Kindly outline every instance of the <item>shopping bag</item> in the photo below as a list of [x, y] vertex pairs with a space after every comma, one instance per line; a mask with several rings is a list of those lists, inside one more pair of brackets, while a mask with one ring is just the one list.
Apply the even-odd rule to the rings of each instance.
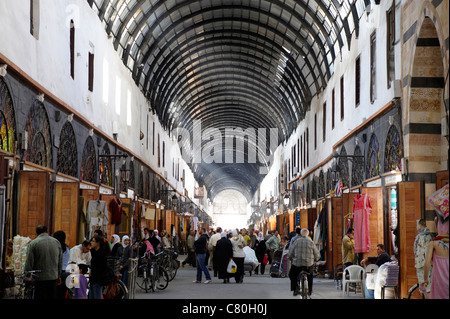
[[237, 266], [233, 260], [229, 260], [231, 261], [229, 262], [227, 268], [227, 272], [232, 274], [237, 272]]
[[263, 260], [263, 264], [264, 266], [267, 265], [268, 261], [268, 257], [267, 254], [265, 254]]

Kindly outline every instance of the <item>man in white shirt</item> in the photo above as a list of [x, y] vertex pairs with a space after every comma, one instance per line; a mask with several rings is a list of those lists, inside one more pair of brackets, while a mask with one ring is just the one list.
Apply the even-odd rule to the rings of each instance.
[[91, 247], [90, 241], [86, 240], [83, 243], [73, 247], [70, 251], [69, 264], [74, 263], [78, 265], [79, 264], [85, 264], [90, 266], [91, 262], [91, 255], [90, 251]]

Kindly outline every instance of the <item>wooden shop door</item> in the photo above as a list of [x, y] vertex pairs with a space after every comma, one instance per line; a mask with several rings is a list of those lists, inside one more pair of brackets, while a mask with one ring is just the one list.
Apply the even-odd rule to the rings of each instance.
[[400, 298], [407, 298], [409, 288], [417, 282], [417, 278], [415, 266], [414, 243], [417, 232], [416, 220], [422, 218], [424, 209], [424, 185], [422, 181], [414, 181], [410, 182], [402, 182], [398, 183], [398, 206], [400, 236], [399, 251], [400, 276], [399, 280], [400, 286]]
[[69, 247], [73, 247], [78, 244], [77, 239], [79, 220], [78, 212], [79, 194], [79, 182], [54, 182], [54, 194], [53, 205], [54, 209], [53, 214], [53, 232], [61, 230], [66, 233], [66, 243]]
[[29, 237], [32, 239], [36, 238], [36, 228], [39, 224], [46, 225], [49, 227], [50, 217], [48, 213], [49, 209], [50, 180], [50, 176], [48, 172], [34, 171], [19, 171], [19, 196], [18, 201], [19, 205], [18, 209], [17, 224], [16, 228], [20, 236]]
[[384, 236], [384, 229], [383, 206], [383, 189], [380, 187], [376, 187], [370, 188], [362, 188], [362, 194], [368, 195], [371, 203], [372, 211], [369, 217], [369, 227], [370, 249], [369, 253], [363, 253], [364, 258], [369, 256], [373, 257], [377, 256], [376, 248], [378, 244], [386, 244]]
[[[342, 202], [343, 202], [341, 197], [331, 197], [333, 198], [327, 199], [328, 203], [327, 207], [330, 210], [329, 215], [329, 244], [331, 248], [332, 258], [330, 268], [332, 274], [334, 269], [338, 264], [342, 264], [342, 249], [343, 229], [342, 222], [343, 224], [342, 206]], [[347, 196], [349, 194], [342, 194]]]

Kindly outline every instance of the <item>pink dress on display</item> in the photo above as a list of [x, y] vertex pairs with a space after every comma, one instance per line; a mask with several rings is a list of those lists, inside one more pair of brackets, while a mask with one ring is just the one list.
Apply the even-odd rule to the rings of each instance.
[[372, 210], [369, 198], [369, 196], [365, 194], [357, 194], [354, 196], [353, 213], [353, 223], [354, 231], [355, 253], [361, 253], [370, 252], [369, 224], [369, 216]]
[[[438, 256], [434, 252], [433, 261], [432, 281], [431, 285], [430, 298], [433, 299], [449, 299], [449, 257], [444, 257]], [[448, 242], [447, 245], [448, 248]]]

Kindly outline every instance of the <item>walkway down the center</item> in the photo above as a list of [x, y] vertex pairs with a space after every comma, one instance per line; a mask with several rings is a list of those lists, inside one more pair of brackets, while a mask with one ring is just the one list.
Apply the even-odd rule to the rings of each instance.
[[[291, 299], [295, 300], [301, 298], [298, 296], [294, 297], [289, 285], [290, 283], [289, 278], [272, 278], [269, 275], [267, 266], [265, 275], [255, 275], [249, 276], [249, 272], [245, 272], [244, 283], [237, 284], [232, 277], [230, 283], [224, 284], [223, 280], [213, 277], [213, 271], [210, 271], [212, 282], [208, 284], [200, 283], [192, 283], [196, 278], [196, 269], [189, 265], [185, 265], [185, 267], [180, 267], [174, 280], [171, 281], [165, 290], [145, 293], [137, 286], [135, 299], [244, 299], [282, 299], [287, 300]], [[336, 288], [336, 283], [333, 279], [321, 278], [315, 277], [313, 284], [313, 293], [310, 299], [363, 299], [361, 292], [350, 292], [350, 295], [343, 294], [342, 290]], [[184, 256], [180, 256], [180, 260], [184, 260]], [[202, 275], [203, 282], [207, 279]]]

